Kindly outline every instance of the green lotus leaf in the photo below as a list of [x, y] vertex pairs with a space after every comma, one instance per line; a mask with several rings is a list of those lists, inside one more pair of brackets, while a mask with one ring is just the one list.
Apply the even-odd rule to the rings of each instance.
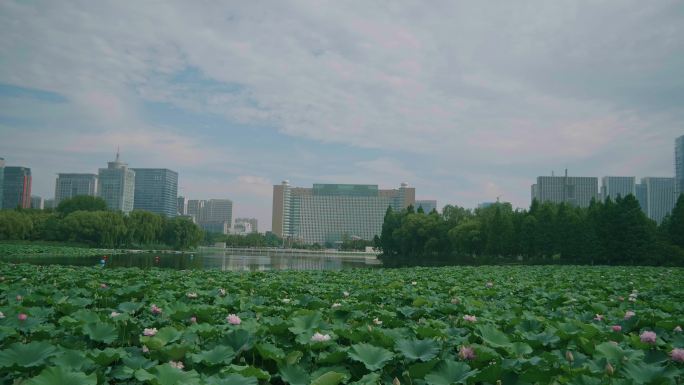
[[258, 385], [258, 380], [253, 377], [245, 377], [241, 375], [237, 374], [229, 374], [224, 377], [220, 378], [215, 376], [210, 377], [205, 380], [205, 385]]
[[412, 360], [428, 361], [435, 357], [440, 352], [440, 347], [436, 340], [427, 339], [423, 340], [399, 340], [396, 344], [396, 350], [400, 351], [407, 359]]
[[633, 362], [629, 361], [624, 365], [622, 371], [625, 377], [630, 379], [638, 384], [667, 384], [671, 383], [673, 377], [677, 375], [677, 370], [674, 368], [670, 368], [652, 364], [648, 364], [641, 362]]
[[17, 343], [10, 345], [8, 349], [0, 351], [0, 367], [10, 367], [14, 366], [25, 367], [31, 367], [40, 366], [45, 363], [47, 358], [51, 357], [57, 353], [57, 348], [48, 342], [44, 341], [34, 341], [27, 344]]
[[215, 348], [195, 354], [190, 355], [191, 359], [196, 363], [204, 363], [208, 365], [228, 364], [232, 361], [236, 354], [232, 347], [228, 346], [216, 346]]
[[277, 347], [276, 345], [268, 343], [261, 343], [255, 345], [256, 349], [262, 357], [266, 359], [270, 359], [278, 361], [284, 358], [285, 354], [283, 350]]
[[309, 385], [311, 381], [310, 374], [309, 376], [308, 372], [299, 366], [288, 365], [283, 367], [279, 369], [279, 373], [282, 380], [288, 384], [295, 385]]
[[336, 385], [341, 383], [344, 379], [346, 377], [345, 374], [339, 373], [332, 371], [330, 371], [323, 374], [312, 381], [310, 385]]
[[[169, 364], [163, 364], [152, 368], [149, 372], [152, 376], [152, 382], [157, 385], [200, 385], [200, 375], [194, 370], [186, 371], [173, 367]], [[150, 378], [148, 375], [143, 378]], [[137, 371], [136, 373], [136, 379], [137, 377]]]
[[96, 323], [87, 324], [83, 326], [83, 332], [92, 340], [109, 344], [115, 341], [118, 337], [118, 331], [116, 327], [110, 324], [100, 322]]
[[465, 384], [468, 378], [478, 373], [478, 370], [470, 370], [470, 367], [465, 363], [448, 360], [442, 362], [437, 368], [437, 370], [425, 376], [425, 380], [428, 385], [442, 385], [461, 384]]
[[392, 360], [394, 356], [392, 352], [383, 348], [377, 347], [370, 344], [363, 343], [352, 345], [347, 354], [354, 360], [363, 363], [366, 368], [371, 371], [374, 371], [382, 369], [388, 361]]
[[270, 373], [254, 366], [244, 365], [246, 366], [236, 365], [230, 365], [228, 368], [229, 372], [238, 373], [246, 377], [254, 377], [260, 380], [268, 381], [271, 378]]
[[88, 375], [84, 373], [71, 371], [65, 368], [57, 366], [58, 367], [50, 367], [45, 369], [37, 376], [32, 378], [24, 384], [29, 385], [63, 385], [67, 384], [72, 385], [97, 385], [97, 377], [95, 373]]
[[369, 373], [365, 375], [362, 378], [357, 381], [352, 383], [352, 385], [379, 385], [381, 380], [380, 374], [376, 373]]
[[228, 346], [232, 347], [234, 351], [238, 353], [244, 351], [251, 349], [254, 345], [254, 336], [246, 330], [238, 329], [230, 332], [226, 337], [222, 339], [221, 343]]
[[511, 343], [508, 337], [502, 332], [492, 325], [478, 325], [477, 329], [480, 335], [484, 342], [491, 346], [496, 347], [508, 347]]
[[311, 334], [318, 330], [324, 329], [328, 326], [323, 322], [321, 314], [317, 312], [311, 312], [292, 318], [292, 326], [288, 328], [292, 333], [297, 334], [309, 333]]

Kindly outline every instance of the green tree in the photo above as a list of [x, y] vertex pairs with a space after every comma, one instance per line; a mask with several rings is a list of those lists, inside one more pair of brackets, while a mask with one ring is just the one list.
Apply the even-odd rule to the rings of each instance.
[[675, 206], [671, 213], [668, 217], [664, 224], [668, 240], [674, 245], [684, 249], [684, 194], [680, 194], [678, 198]]
[[56, 210], [60, 215], [64, 217], [75, 211], [106, 211], [107, 207], [106, 202], [102, 198], [98, 197], [84, 195], [80, 195], [61, 201], [57, 207]]

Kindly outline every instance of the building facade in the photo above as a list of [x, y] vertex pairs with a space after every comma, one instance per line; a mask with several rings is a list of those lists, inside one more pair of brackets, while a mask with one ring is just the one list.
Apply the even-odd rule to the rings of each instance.
[[134, 209], [147, 211], [162, 215], [171, 218], [177, 215], [178, 193], [178, 173], [169, 169], [151, 168], [133, 168], [135, 175], [134, 200]]
[[96, 174], [78, 173], [61, 173], [57, 176], [55, 191], [55, 204], [58, 205], [63, 200], [82, 195], [93, 196], [97, 196], [98, 177]]
[[287, 180], [281, 184], [274, 186], [272, 219], [273, 226], [272, 231], [280, 237], [300, 242], [325, 244], [339, 242], [345, 238], [359, 238], [369, 240], [380, 234], [386, 210], [390, 207], [395, 210], [400, 210], [411, 205], [415, 206], [415, 189], [402, 182], [400, 189], [380, 190], [377, 185], [325, 184], [314, 184], [312, 188], [291, 187]]
[[188, 202], [186, 198], [180, 195], [177, 199], [177, 212], [179, 216], [184, 216], [188, 215], [187, 210], [187, 204]]
[[565, 176], [538, 176], [536, 185], [532, 185], [532, 200], [536, 199], [540, 202], [565, 203], [578, 207], [588, 207], [593, 199], [598, 199], [598, 178], [594, 177], [569, 177], [566, 169]]
[[3, 207], [3, 190], [4, 172], [5, 162], [4, 158], [0, 158], [0, 209], [4, 208]]
[[647, 214], [648, 205], [647, 198], [647, 189], [645, 185], [640, 183], [635, 185], [635, 195], [643, 212]]
[[677, 199], [680, 194], [684, 194], [684, 135], [683, 135], [675, 139], [675, 190]]
[[38, 196], [31, 196], [31, 208], [34, 209], [38, 209], [43, 210], [44, 208], [44, 201], [42, 197]]
[[26, 167], [4, 166], [3, 191], [3, 199], [2, 208], [7, 209], [14, 209], [18, 207], [25, 208], [31, 208], [31, 188], [32, 182], [31, 169]]
[[670, 214], [676, 203], [675, 196], [675, 179], [664, 177], [646, 177], [641, 179], [641, 184], [645, 187], [646, 203], [646, 208], [645, 210], [646, 216], [660, 224], [666, 215]]
[[117, 151], [116, 160], [112, 162], [108, 162], [108, 168], [99, 168], [97, 189], [98, 195], [105, 200], [107, 206], [110, 210], [121, 211], [127, 214], [133, 210], [134, 206], [135, 182], [135, 172], [128, 168], [127, 164], [120, 161], [119, 153]]
[[193, 218], [193, 222], [198, 223], [204, 219], [203, 216], [205, 212], [204, 210], [205, 200], [187, 200], [187, 210], [186, 214], [192, 218]]
[[415, 201], [415, 205], [416, 211], [419, 207], [423, 207], [422, 208], [425, 213], [429, 213], [437, 209], [437, 201], [435, 200], [417, 200]]
[[236, 218], [233, 228], [234, 228], [236, 233], [241, 232], [246, 234], [249, 233], [258, 233], [258, 220], [255, 218]]
[[604, 200], [609, 197], [613, 200], [613, 201], [619, 197], [625, 197], [631, 194], [636, 196], [636, 188], [635, 177], [609, 176], [604, 176], [601, 180], [601, 199]]

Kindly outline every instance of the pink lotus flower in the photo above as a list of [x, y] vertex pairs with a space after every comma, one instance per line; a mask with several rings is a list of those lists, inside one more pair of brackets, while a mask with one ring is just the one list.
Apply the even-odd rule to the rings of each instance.
[[194, 316], [193, 315], [190, 319], [190, 322], [194, 324], [195, 323], [197, 323], [197, 318]]
[[0, 319], [4, 319], [5, 317], [4, 313], [2, 312], [0, 312]]
[[220, 296], [225, 296], [226, 294], [226, 290], [223, 288], [219, 288], [218, 292]]
[[641, 342], [651, 344], [655, 344], [656, 342], [656, 333], [651, 331], [644, 331], [640, 336], [640, 338]]
[[417, 282], [416, 281], [412, 281], [411, 284], [415, 286], [416, 284], [417, 286]]
[[626, 299], [622, 296], [618, 296], [617, 300], [618, 299], [619, 301], [623, 301]]
[[459, 298], [455, 297], [451, 299], [451, 304], [456, 305], [460, 304], [460, 302], [461, 302]]
[[676, 348], [671, 351], [671, 357], [673, 361], [681, 363], [684, 363], [684, 349]]
[[115, 311], [113, 311], [112, 313], [111, 311], [110, 317], [115, 318], [113, 317], [117, 317], [122, 313], [119, 313]]
[[376, 325], [382, 325], [383, 322], [380, 320], [378, 320], [380, 319], [376, 317], [373, 319], [373, 323]]
[[198, 297], [198, 294], [195, 292], [189, 292], [191, 293], [187, 293], [187, 297], [191, 299], [194, 299]]
[[626, 320], [628, 320], [637, 314], [635, 312], [630, 310], [625, 313], [624, 318]]
[[477, 322], [477, 317], [473, 315], [464, 315], [463, 318], [463, 320], [467, 321], [472, 323]]
[[345, 297], [349, 297], [350, 293], [347, 291], [343, 291], [343, 296]]
[[182, 370], [184, 367], [183, 363], [180, 361], [171, 361], [169, 362], [170, 366], [171, 366], [180, 370]]
[[331, 339], [330, 335], [326, 334], [322, 334], [318, 332], [317, 332], [311, 337], [311, 341], [316, 342], [325, 342], [330, 340]]
[[679, 326], [677, 326], [672, 330], [677, 333], [683, 332], [682, 331], [682, 327], [678, 325]]
[[488, 288], [492, 288], [494, 285], [494, 283], [490, 281], [488, 281], [485, 286]]
[[599, 322], [604, 320], [604, 316], [600, 314], [596, 314], [594, 318], [595, 321], [599, 321]]
[[608, 362], [605, 367], [604, 370], [604, 371], [608, 376], [612, 376], [614, 373], [614, 367]]
[[565, 356], [567, 361], [572, 362], [574, 361], [574, 356], [572, 352], [570, 351], [566, 351]]
[[331, 308], [338, 308], [342, 306], [341, 303], [333, 303], [331, 306]]
[[145, 345], [143, 345], [142, 348], [142, 352], [145, 353], [149, 353], [149, 348]]
[[241, 322], [241, 320], [237, 315], [233, 314], [229, 314], [226, 318], [227, 322], [228, 322], [233, 325], [239, 325]]
[[106, 285], [108, 284], [102, 283], [100, 284], [100, 288], [105, 289], [109, 286]]
[[471, 347], [464, 346], [462, 345], [459, 349], [459, 354], [458, 352], [459, 357], [463, 360], [472, 360], [476, 358], [476, 355], [474, 351]]
[[17, 317], [19, 321], [23, 321], [27, 320], [28, 317], [27, 314], [23, 313], [19, 313]]
[[611, 328], [613, 332], [621, 332], [622, 328], [620, 325], [613, 325]]
[[146, 336], [153, 336], [157, 334], [158, 330], [155, 328], [145, 328], [143, 332], [143, 335]]
[[158, 307], [154, 304], [152, 304], [150, 308], [152, 313], [156, 315], [160, 314], [162, 313], [162, 309]]
[[23, 299], [24, 298], [20, 295], [16, 295], [16, 301], [22, 301]]

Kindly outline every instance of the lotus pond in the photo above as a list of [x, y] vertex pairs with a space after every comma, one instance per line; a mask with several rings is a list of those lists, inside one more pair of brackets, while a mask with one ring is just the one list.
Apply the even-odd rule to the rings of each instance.
[[680, 384], [684, 375], [684, 336], [679, 325], [684, 326], [684, 270], [659, 268], [581, 267], [462, 267], [232, 273], [213, 270], [107, 269], [0, 263], [0, 382], [10, 384], [305, 384], [329, 385], [342, 384]]

